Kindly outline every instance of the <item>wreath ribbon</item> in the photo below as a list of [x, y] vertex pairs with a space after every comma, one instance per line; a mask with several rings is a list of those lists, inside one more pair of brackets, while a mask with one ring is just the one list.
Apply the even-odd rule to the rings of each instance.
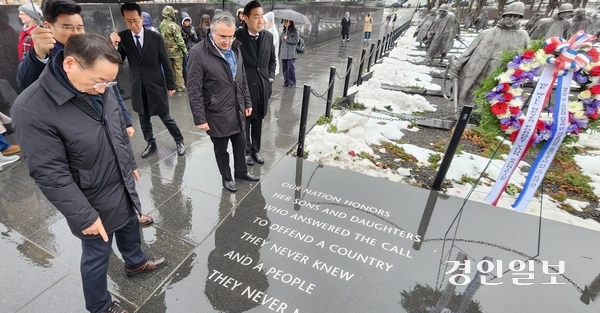
[[553, 85], [556, 81], [558, 95], [554, 104], [553, 117], [554, 126], [550, 136], [532, 165], [522, 190], [512, 207], [517, 211], [523, 211], [532, 199], [564, 138], [568, 132], [569, 120], [568, 99], [573, 72], [585, 67], [592, 59], [588, 56], [577, 51], [583, 47], [590, 46], [596, 38], [580, 30], [568, 41], [559, 37], [552, 37], [543, 43], [544, 49], [551, 49], [554, 56], [546, 59], [547, 66], [545, 67], [532, 95], [530, 104], [525, 121], [517, 137], [495, 184], [485, 199], [486, 202], [496, 205], [506, 187], [511, 176], [532, 144], [537, 122], [542, 111], [551, 94]]

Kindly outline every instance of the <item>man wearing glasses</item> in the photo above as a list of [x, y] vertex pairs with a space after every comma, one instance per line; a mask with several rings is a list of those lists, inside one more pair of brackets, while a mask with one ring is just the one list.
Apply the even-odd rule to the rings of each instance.
[[[22, 89], [25, 89], [38, 79], [49, 61], [52, 58], [64, 49], [64, 45], [72, 35], [77, 34], [85, 33], [85, 30], [81, 13], [82, 9], [80, 5], [71, 0], [46, 0], [42, 5], [43, 14], [45, 20], [44, 27], [36, 27], [31, 32], [32, 39], [34, 42], [34, 46], [24, 57], [18, 67], [17, 82]], [[125, 120], [127, 133], [130, 138], [134, 135], [134, 130], [132, 124], [131, 116], [121, 96], [116, 82], [109, 82], [104, 86], [108, 88], [113, 88]], [[138, 215], [140, 226], [147, 226], [153, 223], [153, 218], [146, 214]], [[106, 82], [96, 82], [103, 85]]]
[[210, 36], [193, 47], [189, 53], [188, 74], [188, 93], [190, 105], [195, 124], [199, 130], [206, 131], [214, 145], [214, 151], [217, 163], [222, 179], [223, 186], [232, 193], [238, 190], [231, 174], [229, 163], [228, 142], [232, 142], [234, 158], [234, 174], [235, 178], [251, 181], [258, 181], [259, 177], [253, 175], [248, 172], [245, 160], [246, 150], [245, 126], [246, 118], [252, 114], [252, 106], [240, 47], [241, 43], [235, 40], [235, 19], [228, 11], [213, 16], [210, 27]]
[[179, 156], [185, 155], [186, 149], [183, 140], [183, 136], [175, 121], [169, 113], [169, 107], [168, 96], [172, 96], [176, 90], [176, 85], [172, 68], [165, 43], [160, 34], [144, 28], [141, 7], [135, 3], [126, 3], [121, 6], [121, 12], [128, 29], [120, 32], [113, 32], [110, 36], [112, 43], [118, 50], [123, 60], [127, 59], [129, 64], [129, 78], [132, 86], [131, 94], [133, 110], [139, 114], [141, 129], [148, 145], [142, 153], [142, 158], [148, 157], [156, 151], [157, 145], [153, 133], [153, 129], [151, 121], [151, 116], [159, 116], [165, 126], [176, 143], [176, 149]]
[[108, 39], [96, 34], [71, 35], [65, 47], [52, 58], [38, 79], [17, 97], [11, 110], [15, 131], [25, 157], [30, 174], [44, 195], [64, 216], [73, 234], [81, 240], [82, 250], [80, 268], [86, 308], [91, 313], [127, 313], [112, 298], [109, 292], [107, 274], [114, 236], [122, 257], [127, 278], [158, 269], [166, 264], [165, 257], [148, 257], [141, 249], [140, 224], [135, 216], [141, 208], [138, 195], [135, 189], [135, 180], [139, 179], [137, 167], [114, 90], [106, 87], [116, 78], [121, 58]]

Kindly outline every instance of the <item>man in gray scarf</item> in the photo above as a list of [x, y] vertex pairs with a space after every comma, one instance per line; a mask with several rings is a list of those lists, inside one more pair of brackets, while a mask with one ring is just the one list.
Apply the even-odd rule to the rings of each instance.
[[502, 52], [509, 50], [523, 49], [527, 47], [529, 43], [529, 38], [527, 32], [520, 29], [520, 21], [523, 16], [525, 5], [521, 2], [515, 2], [506, 7], [505, 11], [495, 27], [481, 32], [479, 35], [461, 55], [453, 65], [450, 71], [450, 79], [458, 78], [459, 84], [458, 103], [464, 105], [474, 103], [473, 92], [480, 88], [480, 83], [493, 71], [499, 66]]

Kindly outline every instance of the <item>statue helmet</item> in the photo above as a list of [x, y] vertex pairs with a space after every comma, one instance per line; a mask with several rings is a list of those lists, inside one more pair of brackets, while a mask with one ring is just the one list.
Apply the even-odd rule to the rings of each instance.
[[431, 8], [430, 12], [435, 12], [433, 13], [437, 12], [437, 8], [433, 7], [434, 8]]
[[448, 12], [448, 6], [447, 4], [443, 4], [439, 7], [438, 11], [443, 11]]
[[514, 2], [507, 6], [502, 14], [502, 18], [506, 15], [517, 15], [521, 16], [521, 19], [524, 15], [525, 5], [523, 2]]
[[579, 9], [575, 10], [575, 15], [579, 17], [582, 17], [586, 15], [586, 10], [584, 9]]
[[572, 12], [573, 10], [573, 5], [569, 3], [563, 3], [559, 8], [558, 13]]

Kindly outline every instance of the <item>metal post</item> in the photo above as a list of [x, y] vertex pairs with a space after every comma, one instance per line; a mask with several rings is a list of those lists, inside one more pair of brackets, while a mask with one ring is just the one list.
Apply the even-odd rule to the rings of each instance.
[[379, 39], [378, 39], [376, 52], [375, 53], [375, 58], [374, 63], [377, 63], [378, 57], [381, 47], [381, 41], [383, 40]]
[[308, 113], [309, 103], [311, 93], [311, 89], [310, 85], [304, 85], [303, 93], [301, 113], [298, 142], [297, 155], [299, 157], [304, 157], [304, 146], [306, 131]]
[[367, 72], [370, 72], [371, 70], [372, 60], [375, 47], [375, 45], [373, 42], [371, 45], [371, 49], [370, 49], [368, 61], [367, 66]]
[[348, 92], [349, 84], [350, 80], [351, 70], [353, 58], [350, 56], [349, 55], [348, 60], [346, 71], [345, 81], [343, 93], [343, 97], [346, 97]]
[[444, 179], [451, 164], [457, 148], [461, 139], [463, 133], [466, 127], [471, 115], [474, 106], [463, 106], [458, 120], [443, 158], [435, 178], [432, 185], [432, 190], [440, 190]]
[[360, 86], [362, 83], [363, 70], [365, 61], [366, 49], [362, 49], [361, 57], [359, 67], [358, 69], [357, 86]]
[[336, 72], [336, 67], [330, 67], [329, 84], [328, 83], [329, 88], [327, 92], [327, 96], [326, 109], [325, 116], [329, 118], [331, 114], [331, 110], [333, 102], [333, 96], [335, 80]]

